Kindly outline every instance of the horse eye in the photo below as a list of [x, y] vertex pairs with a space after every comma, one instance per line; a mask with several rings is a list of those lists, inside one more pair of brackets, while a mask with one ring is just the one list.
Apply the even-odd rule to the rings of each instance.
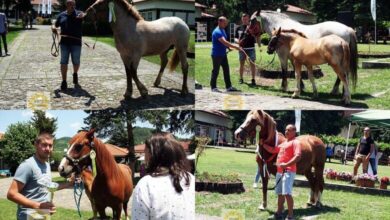
[[84, 145], [78, 144], [77, 144], [74, 146], [76, 151], [79, 152], [82, 150], [83, 146]]

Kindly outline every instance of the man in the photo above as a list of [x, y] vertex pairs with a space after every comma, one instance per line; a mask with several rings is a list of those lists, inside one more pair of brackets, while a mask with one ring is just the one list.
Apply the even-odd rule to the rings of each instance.
[[[7, 19], [5, 14], [0, 12], [0, 32], [1, 38], [3, 42], [5, 52], [5, 56], [10, 56], [10, 54], [8, 52], [6, 37], [8, 30], [7, 23]], [[0, 41], [0, 57], [4, 56], [2, 55], [1, 40]]]
[[285, 200], [287, 200], [288, 211], [288, 215], [285, 219], [294, 219], [293, 214], [293, 209], [294, 203], [292, 195], [292, 189], [294, 180], [296, 173], [296, 163], [300, 160], [301, 156], [301, 146], [300, 142], [296, 138], [296, 127], [290, 123], [286, 128], [285, 133], [287, 140], [283, 143], [276, 147], [272, 147], [266, 144], [262, 144], [264, 148], [271, 153], [275, 154], [278, 153], [277, 160], [277, 165], [276, 184], [275, 191], [278, 196], [278, 203], [277, 210], [273, 217], [276, 219], [282, 218], [282, 213], [284, 205]]
[[367, 173], [368, 169], [368, 165], [371, 154], [375, 149], [374, 142], [371, 137], [370, 134], [370, 129], [369, 127], [365, 127], [363, 133], [364, 131], [364, 134], [362, 138], [360, 138], [360, 140], [357, 146], [355, 153], [355, 161], [353, 173], [353, 178], [352, 182], [354, 182], [357, 174], [358, 169], [361, 163], [363, 163], [363, 173]]
[[239, 83], [242, 84], [244, 83], [243, 76], [244, 69], [245, 63], [248, 55], [249, 59], [253, 62], [249, 62], [252, 76], [251, 85], [254, 86], [256, 85], [255, 80], [255, 59], [256, 61], [255, 45], [256, 39], [251, 34], [247, 33], [246, 32], [248, 24], [249, 26], [249, 21], [250, 19], [248, 14], [244, 13], [243, 13], [241, 17], [242, 25], [241, 25], [236, 29], [235, 36], [235, 42], [241, 46], [244, 51], [245, 52], [239, 51], [239, 56], [240, 66], [239, 70], [240, 78]]
[[61, 90], [65, 91], [67, 88], [67, 72], [68, 68], [69, 54], [72, 58], [73, 70], [73, 82], [76, 87], [78, 86], [78, 72], [80, 65], [80, 61], [82, 41], [82, 18], [85, 16], [83, 12], [75, 10], [75, 0], [66, 0], [66, 10], [58, 15], [56, 22], [52, 27], [52, 31], [57, 34], [57, 28], [61, 26], [61, 38], [60, 42], [61, 56], [61, 73], [62, 77]]
[[[35, 149], [35, 154], [20, 164], [15, 173], [14, 178], [8, 191], [7, 196], [8, 199], [18, 204], [17, 215], [17, 220], [23, 220], [27, 219], [27, 215], [35, 209], [47, 209], [52, 215], [57, 210], [54, 204], [50, 202], [50, 196], [48, 191], [44, 186], [40, 185], [38, 181], [43, 179], [43, 180], [51, 182], [51, 169], [48, 160], [53, 150], [53, 135], [46, 133], [41, 133], [36, 139], [34, 143]], [[74, 184], [71, 182], [66, 183], [61, 183], [58, 188], [58, 190], [70, 187]]]
[[227, 92], [234, 91], [239, 91], [232, 86], [230, 79], [229, 66], [227, 56], [226, 49], [233, 48], [238, 50], [242, 50], [238, 46], [234, 45], [227, 41], [227, 37], [226, 33], [224, 29], [228, 25], [228, 21], [225, 16], [218, 17], [218, 26], [213, 30], [212, 37], [212, 48], [211, 55], [213, 63], [213, 68], [212, 72], [210, 85], [213, 92], [220, 92], [217, 87], [217, 80], [220, 66], [222, 66], [223, 71], [226, 90]]

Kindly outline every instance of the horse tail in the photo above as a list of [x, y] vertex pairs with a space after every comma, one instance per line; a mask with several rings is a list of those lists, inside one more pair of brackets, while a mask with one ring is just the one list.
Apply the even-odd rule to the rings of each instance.
[[357, 38], [355, 33], [352, 29], [350, 32], [349, 50], [350, 52], [350, 59], [349, 66], [351, 79], [352, 79], [353, 87], [355, 90], [356, 86], [358, 77], [357, 74], [358, 59], [357, 42]]
[[176, 49], [175, 49], [171, 58], [171, 60], [170, 60], [168, 65], [170, 72], [173, 72], [176, 68], [179, 62], [180, 61], [179, 56]]

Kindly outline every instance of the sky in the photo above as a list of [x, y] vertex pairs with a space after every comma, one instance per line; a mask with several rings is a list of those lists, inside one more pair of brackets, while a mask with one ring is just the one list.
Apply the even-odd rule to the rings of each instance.
[[[86, 126], [84, 123], [84, 118], [88, 116], [84, 111], [80, 110], [46, 110], [46, 117], [57, 118], [57, 125], [56, 138], [67, 137], [71, 137], [75, 135], [81, 128]], [[30, 110], [0, 110], [0, 132], [4, 133], [9, 125], [14, 123], [21, 122], [25, 122], [30, 121], [31, 117], [33, 116], [33, 112]], [[146, 122], [137, 121], [133, 126], [151, 128], [153, 127], [150, 123]], [[182, 138], [188, 138], [192, 135], [187, 134], [177, 133], [174, 134]]]

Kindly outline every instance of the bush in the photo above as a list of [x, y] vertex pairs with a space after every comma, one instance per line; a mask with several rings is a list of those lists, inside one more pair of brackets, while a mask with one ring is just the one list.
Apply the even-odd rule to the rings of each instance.
[[52, 22], [50, 18], [37, 17], [36, 20], [36, 24], [41, 25], [52, 25]]
[[260, 41], [262, 45], [268, 45], [269, 41], [270, 41], [270, 37], [269, 34], [265, 33], [266, 34], [261, 35], [261, 37]]

